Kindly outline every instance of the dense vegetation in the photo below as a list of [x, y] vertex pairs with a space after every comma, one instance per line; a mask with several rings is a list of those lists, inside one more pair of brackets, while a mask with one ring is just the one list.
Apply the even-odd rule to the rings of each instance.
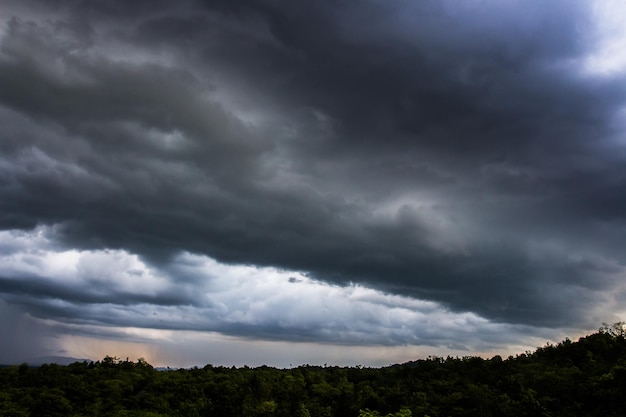
[[126, 416], [131, 417], [186, 416], [356, 416], [367, 417], [388, 415], [393, 417], [424, 416], [625, 416], [623, 395], [626, 391], [626, 339], [623, 325], [619, 323], [573, 342], [568, 340], [504, 360], [497, 356], [489, 360], [476, 357], [452, 358], [433, 358], [382, 368], [300, 366], [293, 369], [212, 367], [158, 371], [143, 360], [132, 362], [109, 357], [97, 362], [77, 362], [67, 366], [50, 364], [34, 368], [26, 364], [0, 369], [0, 416]]

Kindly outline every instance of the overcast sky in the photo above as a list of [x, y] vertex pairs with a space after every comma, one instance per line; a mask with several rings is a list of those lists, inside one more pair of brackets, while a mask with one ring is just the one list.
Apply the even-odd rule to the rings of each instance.
[[0, 340], [0, 362], [14, 362], [47, 355], [100, 359], [105, 355], [143, 357], [155, 365], [296, 365], [307, 363], [383, 365], [434, 355], [487, 355], [516, 353], [567, 337], [573, 338], [626, 317], [626, 8], [621, 1], [466, 0], [250, 1], [0, 0]]

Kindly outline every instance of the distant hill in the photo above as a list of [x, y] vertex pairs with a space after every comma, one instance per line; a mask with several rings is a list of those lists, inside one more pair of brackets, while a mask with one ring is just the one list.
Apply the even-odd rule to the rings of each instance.
[[0, 364], [0, 367], [8, 367], [13, 365], [17, 365], [22, 363], [26, 363], [30, 366], [40, 366], [44, 364], [54, 364], [61, 365], [65, 366], [77, 362], [85, 362], [83, 361], [91, 362], [91, 360], [89, 359], [60, 356], [43, 356], [39, 357], [36, 357], [29, 360], [22, 361], [19, 363], [10, 363]]
[[68, 365], [72, 363], [79, 362], [91, 362], [92, 360], [84, 358], [79, 358], [59, 356], [46, 356], [40, 357], [34, 359], [32, 363], [33, 365], [52, 364], [52, 363], [60, 365]]

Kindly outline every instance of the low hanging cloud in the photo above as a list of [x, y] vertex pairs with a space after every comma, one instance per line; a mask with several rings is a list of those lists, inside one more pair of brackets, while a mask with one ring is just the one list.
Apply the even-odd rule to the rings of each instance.
[[[408, 345], [451, 346], [464, 350], [492, 348], [503, 345], [510, 340], [500, 334], [501, 327], [471, 313], [452, 313], [437, 303], [384, 293], [355, 284], [345, 286], [331, 285], [314, 280], [296, 271], [221, 264], [208, 257], [183, 253], [158, 270], [148, 266], [136, 256], [120, 250], [79, 251], [73, 250], [60, 251], [52, 249], [44, 228], [35, 233], [1, 232], [0, 241], [13, 248], [0, 258], [0, 283], [7, 299], [12, 303], [23, 306], [36, 318], [49, 320], [69, 326], [62, 333], [76, 333], [95, 336], [94, 329], [106, 336], [108, 328], [122, 328], [131, 324], [135, 328], [183, 331], [207, 331], [253, 340], [266, 340], [326, 343], [348, 345]], [[456, 340], [462, 333], [465, 345]]]
[[511, 339], [545, 330], [588, 329], [621, 318], [625, 270], [624, 130], [626, 95], [621, 55], [608, 53], [619, 45], [619, 25], [609, 24], [619, 5], [610, 2], [599, 8], [582, 1], [528, 2], [524, 7], [496, 2], [323, 2], [279, 6], [272, 2], [116, 2], [31, 1], [3, 5], [0, 32], [0, 225], [3, 232], [1, 299], [60, 322], [163, 329], [202, 330], [261, 339], [386, 344], [452, 344], [422, 323], [452, 323], [458, 345], [476, 346], [473, 331], [490, 341], [499, 326], [509, 326]]

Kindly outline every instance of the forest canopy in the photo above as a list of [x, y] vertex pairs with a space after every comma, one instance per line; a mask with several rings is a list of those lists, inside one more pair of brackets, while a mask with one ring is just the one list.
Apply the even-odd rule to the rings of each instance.
[[626, 390], [626, 329], [623, 322], [607, 325], [575, 342], [567, 339], [555, 345], [548, 344], [535, 350], [505, 359], [498, 356], [488, 359], [477, 357], [434, 357], [382, 368], [301, 366], [289, 369], [279, 369], [265, 366], [233, 368], [209, 366], [160, 371], [141, 358], [135, 362], [108, 356], [96, 362], [76, 362], [66, 366], [51, 364], [34, 367], [25, 364], [0, 368], [0, 416], [117, 416], [140, 417], [179, 416], [348, 416], [363, 417], [456, 416], [623, 416], [623, 394]]

